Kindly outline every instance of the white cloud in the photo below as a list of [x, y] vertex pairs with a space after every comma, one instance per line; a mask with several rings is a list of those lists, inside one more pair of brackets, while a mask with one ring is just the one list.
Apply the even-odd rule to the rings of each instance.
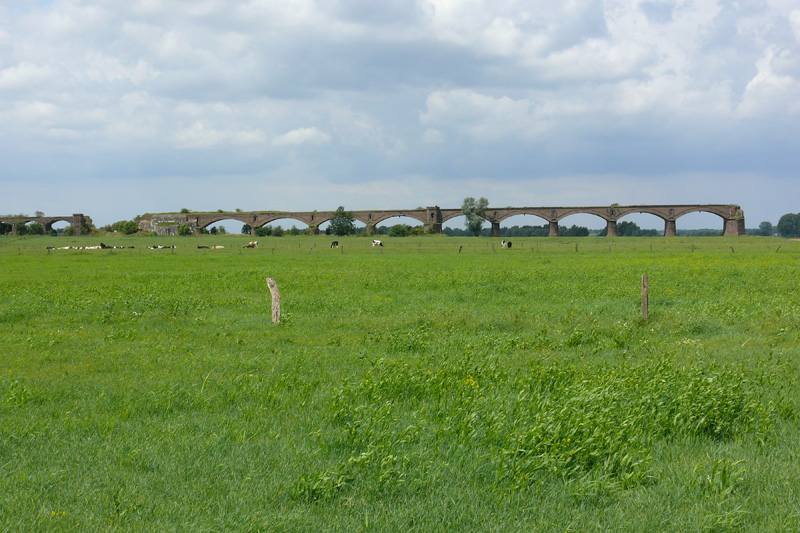
[[276, 137], [272, 141], [272, 146], [296, 146], [306, 144], [312, 144], [319, 145], [328, 144], [332, 138], [329, 135], [320, 131], [315, 127], [309, 128], [298, 128]]
[[441, 131], [434, 128], [427, 128], [423, 134], [423, 141], [427, 143], [435, 144], [439, 144], [444, 142], [445, 138]]
[[791, 11], [789, 19], [795, 38], [796, 42], [800, 44], [800, 9], [796, 9]]
[[49, 66], [39, 65], [27, 62], [24, 62], [17, 65], [0, 70], [0, 89], [5, 90], [13, 90], [38, 88], [52, 76], [53, 72]]
[[244, 145], [261, 144], [265, 142], [265, 135], [263, 131], [259, 130], [230, 130], [216, 129], [205, 126], [202, 121], [197, 121], [192, 124], [176, 132], [174, 138], [177, 147], [195, 149], [215, 147], [221, 145]]
[[787, 114], [794, 114], [800, 111], [800, 81], [789, 75], [779, 73], [775, 71], [774, 64], [778, 59], [774, 50], [768, 49], [760, 60], [756, 63], [757, 73], [748, 83], [741, 102], [737, 110], [738, 115], [744, 117], [753, 117], [776, 114], [783, 116]]
[[530, 138], [542, 133], [545, 125], [536, 118], [533, 103], [526, 99], [515, 100], [508, 97], [492, 97], [469, 90], [456, 90], [452, 91], [438, 91], [430, 94], [426, 101], [426, 108], [419, 119], [423, 126], [440, 131], [446, 129], [455, 134], [469, 137], [481, 141], [493, 142], [512, 137], [521, 137]]

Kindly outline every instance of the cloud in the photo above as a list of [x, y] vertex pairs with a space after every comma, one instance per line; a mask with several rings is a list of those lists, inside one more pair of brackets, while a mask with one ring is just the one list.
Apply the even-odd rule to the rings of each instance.
[[796, 63], [798, 59], [790, 58], [791, 54], [787, 51], [783, 51], [777, 55], [770, 47], [756, 64], [757, 72], [747, 85], [742, 99], [737, 111], [740, 116], [747, 117], [755, 117], [775, 114], [784, 116], [788, 114], [795, 115], [800, 111], [800, 80], [796, 79], [788, 73], [783, 73], [774, 66], [783, 59]]
[[183, 148], [199, 149], [212, 147], [222, 145], [243, 145], [260, 144], [265, 141], [265, 134], [260, 130], [237, 131], [235, 130], [220, 130], [207, 127], [202, 122], [198, 121], [176, 132], [174, 138], [177, 146]]
[[[284, 192], [265, 195], [273, 209], [316, 209], [317, 205], [296, 206], [295, 191], [277, 187], [282, 180], [298, 180], [347, 195], [328, 207], [352, 204], [347, 197], [372, 202], [445, 203], [492, 193], [499, 198], [537, 199], [519, 191], [538, 184], [562, 183], [564, 196], [547, 196], [548, 201], [585, 203], [607, 187], [632, 187], [650, 203], [666, 197], [662, 176], [703, 176], [706, 190], [752, 192], [737, 175], [758, 176], [785, 191], [796, 191], [800, 140], [795, 132], [800, 103], [800, 11], [792, 0], [757, 2], [626, 0], [547, 2], [543, 0], [388, 0], [379, 4], [365, 0], [273, 2], [246, 0], [87, 2], [67, 0], [57, 2], [16, 2], [0, 5], [0, 182], [7, 211], [19, 210], [38, 199], [21, 187], [8, 186], [33, 176], [47, 190], [57, 191], [67, 174], [73, 187], [85, 180], [107, 180], [109, 190], [117, 180], [156, 182], [173, 197], [162, 200], [179, 208], [184, 181], [206, 176]], [[800, 193], [783, 193], [781, 200], [800, 202]], [[392, 196], [392, 182], [403, 196]], [[132, 213], [153, 209], [143, 204]], [[335, 196], [326, 192], [313, 202]]]
[[315, 127], [309, 128], [298, 128], [276, 137], [272, 141], [272, 146], [296, 146], [306, 144], [322, 145], [330, 143], [331, 137], [327, 134], [320, 131]]

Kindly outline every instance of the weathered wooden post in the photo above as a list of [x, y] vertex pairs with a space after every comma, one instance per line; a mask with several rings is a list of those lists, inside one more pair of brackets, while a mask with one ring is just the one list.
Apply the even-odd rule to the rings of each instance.
[[642, 275], [642, 316], [645, 320], [648, 319], [648, 294], [649, 282], [648, 275]]
[[272, 307], [271, 305], [272, 313], [272, 323], [275, 324], [279, 323], [280, 319], [280, 296], [276, 282], [273, 278], [268, 277], [267, 282], [272, 298]]

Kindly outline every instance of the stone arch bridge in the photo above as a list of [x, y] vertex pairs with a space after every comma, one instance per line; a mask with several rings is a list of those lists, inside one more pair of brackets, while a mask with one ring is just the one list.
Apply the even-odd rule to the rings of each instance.
[[[745, 236], [745, 224], [744, 213], [738, 204], [694, 204], [689, 205], [644, 205], [592, 207], [517, 207], [487, 208], [481, 217], [491, 223], [492, 235], [500, 237], [500, 225], [503, 220], [516, 215], [533, 215], [541, 218], [549, 223], [549, 235], [557, 238], [559, 221], [568, 216], [576, 214], [590, 214], [605, 219], [608, 237], [617, 236], [617, 222], [625, 216], [636, 213], [646, 213], [654, 215], [664, 220], [664, 236], [676, 236], [676, 222], [679, 217], [696, 212], [706, 212], [719, 216], [723, 221], [723, 236]], [[160, 234], [177, 234], [179, 225], [188, 224], [194, 233], [220, 220], [236, 220], [251, 226], [253, 235], [256, 229], [279, 219], [292, 219], [307, 224], [314, 234], [318, 234], [320, 225], [331, 220], [335, 215], [336, 211], [308, 211], [304, 212], [262, 211], [261, 212], [167, 213], [142, 215], [139, 224], [141, 230], [154, 231]], [[372, 210], [350, 211], [354, 219], [366, 224], [367, 234], [374, 234], [377, 224], [394, 217], [407, 217], [421, 221], [427, 233], [442, 233], [443, 222], [463, 215], [460, 209], [448, 209], [434, 206], [407, 210]]]
[[45, 235], [51, 230], [54, 223], [61, 221], [71, 224], [73, 228], [81, 228], [85, 226], [91, 226], [92, 222], [91, 218], [80, 213], [67, 216], [34, 216], [30, 217], [24, 216], [4, 217], [0, 217], [0, 223], [6, 223], [12, 226], [11, 235], [16, 234], [16, 225], [19, 223], [27, 224], [33, 222], [39, 223], [42, 227]]

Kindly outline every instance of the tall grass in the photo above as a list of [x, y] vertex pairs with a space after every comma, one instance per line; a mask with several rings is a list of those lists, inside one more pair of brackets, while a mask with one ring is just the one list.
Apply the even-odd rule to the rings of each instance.
[[[384, 239], [384, 250], [372, 249], [364, 239], [340, 239], [344, 249], [329, 249], [325, 237], [263, 238], [260, 249], [240, 250], [246, 238], [113, 238], [103, 242], [137, 247], [110, 251], [49, 251], [46, 245], [87, 239], [0, 239], [0, 529], [7, 530], [546, 530], [795, 530], [799, 528], [797, 395], [800, 312], [796, 289], [800, 245], [771, 239], [517, 239], [513, 250], [493, 249], [491, 239]], [[281, 290], [284, 321], [271, 326], [266, 276], [275, 277]], [[650, 320], [640, 319], [639, 282], [644, 272], [650, 276]], [[177, 250], [147, 250], [155, 242], [177, 244]], [[219, 251], [195, 248], [213, 241], [227, 246]]]

